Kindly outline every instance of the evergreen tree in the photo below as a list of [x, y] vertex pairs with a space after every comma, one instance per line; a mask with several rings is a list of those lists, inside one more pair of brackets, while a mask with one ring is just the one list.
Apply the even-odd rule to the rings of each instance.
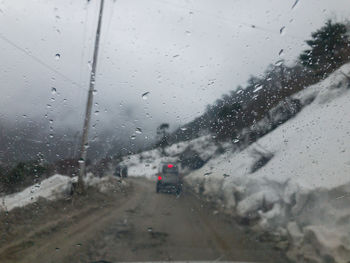
[[344, 52], [349, 45], [349, 40], [348, 38], [346, 25], [339, 23], [333, 23], [329, 19], [324, 26], [312, 34], [312, 39], [305, 42], [310, 46], [310, 49], [303, 51], [299, 58], [301, 63], [306, 67], [311, 69], [319, 73], [327, 72], [328, 69], [331, 69], [337, 66], [337, 64], [345, 62], [348, 57], [344, 56]]

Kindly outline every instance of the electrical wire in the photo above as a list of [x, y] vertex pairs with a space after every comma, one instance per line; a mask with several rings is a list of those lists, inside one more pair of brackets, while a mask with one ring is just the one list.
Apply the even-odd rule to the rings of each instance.
[[[78, 83], [67, 76], [46, 63], [12, 41], [4, 36], [5, 35], [0, 34], [0, 39], [23, 53], [44, 67], [53, 72], [59, 76], [66, 81], [71, 83], [73, 85], [86, 91], [89, 89], [82, 86]], [[237, 23], [244, 26], [254, 29], [274, 34], [281, 34], [270, 29], [239, 21], [235, 21], [232, 19], [227, 18], [218, 16], [202, 10], [192, 8], [190, 9], [197, 12], [200, 14], [202, 14], [220, 19], [227, 22], [233, 23]], [[164, 0], [157, 0], [158, 2], [170, 5], [182, 9], [187, 9], [186, 7]], [[288, 37], [300, 40], [300, 39], [304, 40], [303, 38], [295, 36], [289, 34]], [[107, 25], [107, 33], [110, 27], [111, 17]], [[80, 72], [80, 82], [81, 80], [81, 70]], [[112, 16], [113, 14], [113, 7], [112, 9]], [[84, 34], [84, 39], [85, 37], [86, 31]], [[84, 57], [84, 50], [82, 55]]]
[[0, 39], [2, 40], [11, 46], [20, 51], [35, 61], [39, 64], [58, 75], [59, 76], [66, 81], [77, 87], [82, 89], [87, 90], [87, 88], [85, 88], [75, 81], [70, 78], [64, 74], [60, 72], [51, 66], [44, 62], [40, 59], [30, 53], [30, 52], [23, 48], [18, 45], [9, 39], [4, 36], [5, 35], [0, 34]]

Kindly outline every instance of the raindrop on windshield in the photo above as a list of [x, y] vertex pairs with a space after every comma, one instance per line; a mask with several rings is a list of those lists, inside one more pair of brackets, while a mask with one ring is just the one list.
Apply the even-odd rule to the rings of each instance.
[[59, 60], [61, 56], [58, 52], [55, 56], [55, 59], [58, 60]]
[[51, 92], [54, 96], [57, 92], [57, 91], [55, 87], [53, 87], [51, 88]]
[[93, 95], [96, 95], [97, 94], [97, 90], [95, 88], [93, 91]]
[[238, 143], [239, 141], [239, 139], [235, 138], [234, 140], [233, 138], [233, 143]]
[[131, 140], [135, 140], [136, 138], [135, 134], [134, 136], [133, 134], [130, 138]]
[[79, 164], [83, 164], [84, 162], [84, 160], [83, 159], [79, 159], [78, 162]]
[[253, 92], [255, 92], [253, 93], [257, 92], [263, 88], [263, 86], [262, 85], [258, 85], [258, 87], [257, 85]]
[[281, 49], [278, 54], [279, 56], [283, 55], [284, 50], [282, 49]]
[[285, 30], [285, 26], [284, 26], [280, 28], [280, 34], [283, 35], [284, 35]]
[[295, 0], [295, 1], [291, 9], [294, 9], [298, 3], [299, 1], [300, 0]]
[[97, 110], [93, 113], [96, 115], [100, 114], [99, 113], [99, 111]]
[[149, 99], [148, 98], [148, 96], [150, 92], [146, 92], [142, 94], [142, 98], [145, 100]]
[[135, 131], [136, 134], [142, 134], [142, 132], [141, 128], [136, 128]]
[[186, 131], [187, 129], [187, 127], [182, 127], [180, 128], [182, 131]]
[[282, 60], [277, 60], [279, 61], [275, 62], [276, 67], [277, 66], [281, 66], [282, 65], [284, 61]]

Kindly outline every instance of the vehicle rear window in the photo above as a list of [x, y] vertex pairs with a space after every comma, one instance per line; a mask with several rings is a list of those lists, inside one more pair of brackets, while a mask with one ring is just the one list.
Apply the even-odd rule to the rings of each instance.
[[163, 166], [163, 168], [162, 172], [165, 173], [178, 173], [178, 167], [176, 166], [171, 167], [165, 166]]

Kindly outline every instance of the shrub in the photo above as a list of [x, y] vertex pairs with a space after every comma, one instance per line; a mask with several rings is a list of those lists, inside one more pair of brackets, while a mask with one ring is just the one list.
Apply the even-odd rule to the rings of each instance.
[[11, 169], [7, 171], [2, 168], [1, 174], [0, 181], [4, 188], [5, 192], [12, 192], [21, 188], [25, 186], [30, 185], [34, 183], [48, 171], [47, 167], [37, 161], [31, 161], [27, 162], [19, 162], [16, 166]]

